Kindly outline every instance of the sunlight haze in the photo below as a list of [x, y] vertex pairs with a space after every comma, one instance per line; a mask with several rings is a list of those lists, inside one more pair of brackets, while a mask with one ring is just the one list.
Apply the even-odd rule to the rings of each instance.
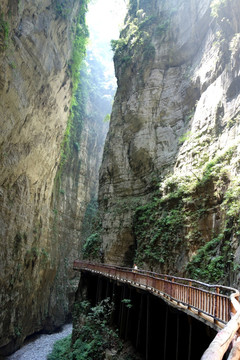
[[126, 14], [126, 0], [95, 0], [89, 4], [89, 10], [87, 16], [87, 23], [89, 28], [90, 36], [88, 50], [93, 53], [96, 58], [102, 63], [106, 70], [105, 71], [106, 82], [110, 82], [115, 81], [114, 74], [113, 57], [113, 53], [111, 49], [110, 42], [113, 39], [118, 39], [120, 30], [123, 26], [124, 18]]

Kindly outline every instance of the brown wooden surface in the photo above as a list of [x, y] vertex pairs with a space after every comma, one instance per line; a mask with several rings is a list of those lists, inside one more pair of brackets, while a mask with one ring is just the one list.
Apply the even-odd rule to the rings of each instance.
[[142, 287], [155, 293], [160, 296], [169, 298], [170, 301], [176, 301], [178, 305], [182, 305], [195, 310], [200, 314], [204, 314], [208, 316], [216, 322], [219, 321], [225, 324], [231, 319], [229, 308], [231, 304], [230, 295], [238, 293], [235, 289], [218, 285], [211, 285], [189, 279], [164, 275], [142, 270], [134, 270], [129, 268], [125, 268], [102, 264], [98, 264], [77, 260], [74, 263], [74, 269], [96, 272], [110, 278], [114, 278], [120, 281], [132, 283], [132, 285]]
[[211, 319], [215, 322], [221, 322], [227, 325], [219, 332], [203, 355], [201, 360], [221, 360], [234, 339], [233, 348], [227, 360], [240, 360], [240, 342], [238, 338], [238, 334], [240, 326], [240, 314], [239, 293], [236, 289], [219, 285], [211, 285], [201, 282], [189, 279], [159, 274], [143, 270], [136, 270], [103, 264], [92, 263], [75, 259], [73, 267], [76, 270], [81, 270], [93, 272], [123, 282], [127, 282], [135, 286], [142, 288], [168, 300], [176, 303], [178, 307], [185, 306], [192, 311], [196, 310], [199, 317], [204, 315], [208, 318], [207, 322]]

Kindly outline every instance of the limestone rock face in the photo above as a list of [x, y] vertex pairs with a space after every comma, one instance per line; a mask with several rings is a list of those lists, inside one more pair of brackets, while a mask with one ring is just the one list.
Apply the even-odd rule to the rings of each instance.
[[[54, 286], [49, 299], [54, 311], [50, 313], [51, 319], [50, 324], [62, 323], [70, 312], [75, 299], [75, 293], [77, 289], [79, 280], [79, 272], [73, 271], [72, 266], [74, 260], [82, 256], [81, 252], [83, 243], [85, 239], [84, 226], [88, 227], [85, 223], [87, 208], [97, 201], [99, 167], [101, 163], [104, 143], [108, 127], [108, 124], [103, 122], [106, 112], [110, 112], [112, 102], [101, 100], [102, 108], [100, 109], [97, 103], [96, 94], [92, 94], [88, 92], [88, 96], [85, 95], [85, 104], [81, 112], [81, 119], [74, 118], [70, 139], [70, 151], [67, 160], [62, 169], [61, 174], [57, 173], [52, 199], [52, 208], [53, 216], [51, 219], [51, 234], [50, 238], [52, 242], [57, 244], [57, 251], [55, 255], [57, 262], [57, 273], [54, 282]], [[80, 89], [83, 87], [81, 97], [86, 90], [83, 76], [82, 75]], [[97, 83], [95, 78], [95, 84], [97, 88]], [[91, 85], [91, 79], [88, 80]]]
[[[239, 172], [238, 160], [239, 156], [239, 122], [240, 100], [239, 73], [240, 29], [239, 25], [240, 5], [236, 0], [223, 2], [206, 0], [182, 1], [150, 1], [140, 0], [130, 2], [129, 12], [115, 52], [115, 68], [118, 81], [118, 88], [114, 103], [100, 174], [99, 200], [103, 218], [103, 245], [105, 256], [105, 262], [123, 265], [132, 265], [138, 239], [133, 227], [133, 219], [137, 206], [144, 204], [151, 198], [161, 182], [165, 181], [166, 177], [174, 174], [178, 177], [195, 174], [200, 177], [205, 164], [230, 146], [238, 145], [228, 168], [230, 183]], [[185, 265], [197, 249], [188, 244], [175, 254], [176, 264], [175, 271], [182, 273]], [[200, 225], [207, 242], [216, 224], [216, 219], [225, 215], [219, 215], [220, 208], [209, 211], [209, 217]], [[173, 271], [168, 267], [155, 266], [156, 270]], [[185, 236], [191, 227], [190, 222], [185, 230]], [[145, 264], [148, 269], [150, 264]]]
[[[60, 157], [60, 147], [66, 127], [69, 114], [68, 110], [71, 97], [71, 84], [67, 69], [71, 53], [73, 34], [72, 30], [78, 11], [79, 5], [78, 1], [71, 0], [71, 12], [66, 20], [56, 12], [56, 1], [46, 0], [23, 1], [3, 0], [0, 6], [1, 17], [0, 56], [0, 207], [0, 243], [1, 247], [0, 258], [0, 344], [1, 354], [9, 353], [18, 347], [27, 336], [44, 328], [48, 330], [61, 325], [65, 320], [68, 308], [59, 313], [56, 304], [61, 296], [56, 289], [57, 283], [56, 276], [59, 263], [68, 261], [61, 257], [56, 220], [57, 209], [53, 208], [53, 195], [54, 181]], [[54, 292], [59, 295], [51, 297]]]

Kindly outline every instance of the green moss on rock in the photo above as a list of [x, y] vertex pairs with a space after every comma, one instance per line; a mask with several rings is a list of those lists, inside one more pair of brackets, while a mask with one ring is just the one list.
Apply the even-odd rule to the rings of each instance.
[[[180, 271], [188, 276], [205, 281], [229, 283], [229, 275], [235, 267], [233, 252], [233, 239], [240, 235], [240, 219], [238, 210], [240, 205], [240, 179], [230, 180], [228, 168], [236, 148], [232, 147], [208, 161], [198, 175], [193, 174], [180, 177], [173, 175], [167, 178], [161, 183], [160, 190], [155, 194], [150, 202], [137, 208], [134, 218], [134, 230], [136, 241], [136, 254], [135, 261], [141, 266], [154, 267], [166, 272], [173, 271]], [[183, 255], [190, 260], [185, 269], [178, 269], [176, 265]], [[218, 213], [220, 226], [215, 228], [212, 224], [208, 225], [210, 219]]]

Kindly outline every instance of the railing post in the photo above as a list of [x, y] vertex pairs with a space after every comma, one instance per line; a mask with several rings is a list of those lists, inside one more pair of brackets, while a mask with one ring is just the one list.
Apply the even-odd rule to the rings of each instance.
[[125, 317], [126, 308], [122, 301], [123, 300], [125, 299], [126, 291], [126, 287], [124, 283], [122, 286], [121, 296], [120, 313], [120, 329], [119, 333], [121, 337], [123, 337], [123, 333], [125, 329], [124, 325]]
[[219, 287], [217, 287], [216, 290], [215, 298], [215, 302], [214, 317], [214, 323], [216, 323], [216, 319], [217, 320], [216, 318], [218, 317], [219, 306], [218, 305], [219, 299], [218, 295], [220, 291], [219, 292]]
[[175, 359], [178, 360], [179, 348], [179, 314], [177, 314], [177, 318], [176, 331], [176, 354], [175, 352], [176, 356]]
[[234, 308], [232, 301], [230, 304], [230, 309], [231, 315], [230, 313], [231, 317], [232, 318], [236, 313], [236, 311], [235, 306]]
[[171, 280], [171, 297], [175, 298], [175, 290], [174, 292], [175, 288], [174, 281], [175, 281], [173, 277]]
[[165, 326], [164, 341], [164, 360], [167, 360], [167, 343], [168, 327], [168, 308], [169, 310], [168, 304], [166, 308], [165, 319]]
[[191, 360], [191, 356], [192, 342], [192, 320], [190, 316], [188, 316], [189, 330], [189, 336], [188, 351], [188, 360]]
[[143, 294], [141, 294], [141, 298], [139, 311], [138, 324], [137, 330], [136, 345], [136, 349], [138, 350], [140, 342], [141, 327], [142, 323], [143, 309]]
[[[125, 330], [125, 342], [128, 338], [129, 330], [129, 323], [130, 323], [129, 319], [131, 315], [130, 308], [128, 308], [127, 311], [126, 329]], [[132, 290], [130, 287], [129, 292], [129, 298], [132, 302]]]
[[150, 336], [149, 338], [150, 326], [150, 296], [148, 293], [147, 298], [147, 305], [146, 322], [146, 360], [149, 360], [149, 344]]
[[190, 308], [191, 300], [191, 289], [192, 283], [190, 280], [188, 283], [188, 308]]
[[168, 291], [168, 285], [167, 278], [165, 275], [164, 280], [164, 291], [167, 295]]
[[[221, 285], [213, 286], [198, 281], [159, 274], [153, 274], [149, 272], [139, 270], [139, 272], [131, 271], [131, 269], [127, 268], [95, 263], [79, 260], [75, 260], [73, 264], [74, 270], [87, 271], [100, 274], [105, 277], [113, 277], [119, 282], [125, 282], [131, 279], [135, 284], [140, 282], [140, 283], [145, 285], [145, 290], [158, 289], [159, 295], [164, 296], [170, 299], [172, 298], [188, 306], [188, 309], [195, 308], [200, 316], [205, 313], [211, 316], [212, 321], [216, 323], [219, 321], [223, 324], [229, 321], [229, 311], [233, 315], [236, 313], [235, 308], [231, 306], [230, 298], [222, 290], [235, 293], [235, 297], [239, 296], [239, 292], [233, 288], [220, 286]], [[109, 296], [109, 284], [107, 284], [106, 290], [103, 286], [104, 284], [99, 274], [96, 289], [96, 301], [101, 299], [103, 295]], [[140, 341], [139, 336], [137, 336], [137, 342]]]

